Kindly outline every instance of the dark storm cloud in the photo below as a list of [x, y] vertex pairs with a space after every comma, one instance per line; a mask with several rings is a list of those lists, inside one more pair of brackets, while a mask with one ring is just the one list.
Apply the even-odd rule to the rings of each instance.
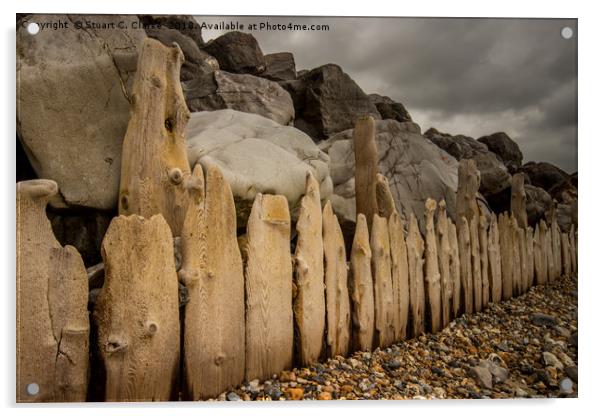
[[[382, 18], [249, 17], [243, 18], [199, 17], [198, 21], [213, 22], [235, 20], [245, 24], [262, 22], [281, 23], [329, 24], [330, 31], [312, 32], [249, 31], [258, 39], [264, 53], [287, 51], [294, 53], [298, 69], [309, 69], [328, 63], [337, 63], [368, 93], [376, 92], [402, 102], [424, 130], [432, 126], [444, 131], [476, 137], [504, 130], [521, 145], [526, 160], [549, 161], [571, 172], [577, 169], [576, 152], [577, 146], [576, 39], [566, 40], [560, 36], [561, 29], [567, 25], [577, 30], [575, 20], [497, 19]], [[204, 31], [204, 39], [210, 39], [223, 33]]]

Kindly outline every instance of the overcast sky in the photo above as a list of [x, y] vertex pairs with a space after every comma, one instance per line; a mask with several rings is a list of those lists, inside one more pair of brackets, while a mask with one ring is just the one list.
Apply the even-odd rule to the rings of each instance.
[[[305, 32], [245, 30], [256, 37], [264, 53], [288, 51], [294, 54], [298, 69], [309, 69], [328, 63], [336, 63], [356, 81], [365, 92], [386, 95], [404, 104], [413, 118], [424, 131], [430, 127], [453, 134], [464, 134], [475, 138], [502, 130], [519, 143], [526, 162], [531, 160], [551, 162], [571, 173], [577, 169], [577, 25], [575, 20], [397, 18], [325, 18], [251, 17], [239, 18], [215, 17], [196, 17], [200, 22], [213, 23], [236, 21], [246, 24], [266, 22], [279, 23], [329, 24], [330, 31]], [[574, 37], [566, 41], [561, 35], [561, 29], [567, 26], [573, 29]], [[207, 41], [225, 32], [203, 30], [203, 39]]]

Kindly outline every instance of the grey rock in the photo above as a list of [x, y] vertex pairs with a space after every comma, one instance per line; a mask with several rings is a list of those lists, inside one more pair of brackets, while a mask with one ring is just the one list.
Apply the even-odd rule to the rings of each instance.
[[529, 226], [530, 224], [533, 228], [541, 219], [545, 218], [545, 213], [552, 207], [552, 197], [542, 188], [536, 186], [525, 184], [526, 202], [526, 207]]
[[548, 192], [556, 185], [565, 181], [569, 176], [566, 172], [552, 164], [547, 162], [529, 162], [521, 167], [520, 171], [524, 172], [529, 178], [531, 185], [532, 185], [542, 188]]
[[558, 224], [562, 232], [569, 232], [570, 230], [571, 224], [573, 224], [573, 206], [566, 204], [558, 204], [557, 207], [558, 220]]
[[559, 383], [559, 393], [562, 395], [567, 395], [573, 393], [573, 383], [570, 378], [563, 378]]
[[283, 395], [282, 391], [278, 388], [274, 386], [270, 385], [265, 390], [265, 394], [269, 396], [272, 400], [276, 401], [280, 399]]
[[120, 173], [122, 144], [129, 119], [129, 102], [138, 56], [138, 47], [146, 37], [144, 29], [131, 29], [138, 20], [137, 16], [95, 15], [89, 19], [98, 24], [124, 22], [128, 29], [118, 30], [78, 30], [74, 28], [75, 17], [67, 15], [41, 15], [36, 15], [36, 23], [41, 24], [62, 21], [71, 22], [70, 28], [62, 30], [42, 30], [35, 36], [30, 36], [22, 25], [17, 26], [17, 77], [19, 81], [17, 92], [17, 130], [25, 151], [38, 177], [56, 181], [66, 204], [70, 206], [87, 207], [105, 210], [115, 209], [117, 203]]
[[491, 357], [486, 360], [480, 360], [479, 366], [483, 367], [487, 369], [491, 375], [494, 383], [504, 383], [508, 379], [509, 373], [507, 369], [498, 364], [496, 359]]
[[400, 122], [412, 122], [412, 119], [409, 113], [403, 105], [402, 103], [396, 102], [387, 96], [382, 96], [378, 94], [370, 94], [369, 96], [371, 101], [376, 107], [382, 118], [383, 119], [393, 119]]
[[282, 86], [290, 93], [294, 103], [295, 111], [295, 126], [305, 132], [315, 140], [324, 139], [334, 134], [354, 127], [357, 118], [369, 114], [378, 120], [382, 117], [370, 99], [358, 85], [337, 65], [327, 64], [314, 69], [300, 76], [294, 81], [281, 82]]
[[88, 267], [86, 270], [88, 277], [88, 285], [89, 289], [96, 289], [101, 288], [104, 284], [104, 277], [105, 271], [103, 261], [93, 266]]
[[495, 153], [498, 157], [506, 166], [511, 174], [516, 173], [522, 165], [523, 155], [517, 143], [512, 140], [505, 132], [500, 132], [479, 138], [478, 141], [485, 144], [491, 152]]
[[265, 55], [266, 67], [265, 71], [259, 75], [273, 81], [287, 81], [296, 79], [296, 75], [295, 62], [293, 54], [288, 52], [276, 53]]
[[550, 194], [553, 198], [561, 203], [570, 204], [578, 198], [577, 180], [577, 173], [573, 173], [572, 175], [568, 176], [565, 180], [561, 182], [556, 184], [550, 188]]
[[292, 123], [295, 113], [291, 96], [278, 83], [262, 78], [246, 74], [235, 74], [220, 70], [202, 75], [183, 83], [183, 89], [189, 109], [193, 112], [229, 109], [260, 115], [275, 121], [280, 124], [287, 125]]
[[394, 370], [398, 369], [402, 366], [398, 359], [392, 359], [388, 361], [385, 364], [388, 368]]
[[452, 135], [440, 132], [432, 127], [423, 134], [431, 141], [454, 157], [459, 161], [463, 159], [474, 159], [480, 174], [481, 180], [479, 192], [486, 197], [499, 193], [511, 186], [511, 177], [505, 165], [498, 158], [494, 153], [490, 152], [485, 144], [481, 143], [470, 137], [462, 135]]
[[227, 400], [230, 401], [241, 401], [241, 399], [239, 395], [237, 393], [233, 392], [229, 392], [226, 396]]
[[298, 215], [299, 202], [305, 191], [306, 176], [308, 172], [312, 173], [320, 185], [320, 193], [322, 200], [328, 199], [332, 192], [332, 183], [329, 171], [329, 157], [317, 147], [310, 137], [293, 127], [283, 126], [264, 117], [232, 110], [221, 110], [217, 111], [193, 113], [187, 126], [188, 156], [191, 167], [198, 163], [205, 167], [211, 164], [217, 165], [230, 185], [236, 205], [239, 226], [243, 228], [257, 193], [280, 194], [287, 198], [293, 219]]
[[236, 73], [261, 74], [266, 68], [266, 61], [259, 45], [255, 38], [250, 34], [237, 31], [231, 31], [209, 42], [204, 46], [204, 50], [218, 60], [220, 68], [230, 72]]
[[553, 329], [561, 336], [565, 338], [569, 338], [571, 334], [570, 330], [567, 329], [563, 327], [556, 325]]
[[550, 315], [545, 314], [543, 313], [535, 312], [531, 314], [530, 319], [533, 324], [539, 326], [544, 326], [551, 327], [556, 326], [557, 322], [556, 318]]
[[492, 389], [493, 385], [493, 380], [492, 375], [486, 367], [478, 365], [480, 366], [474, 366], [469, 369], [469, 375], [483, 388]]

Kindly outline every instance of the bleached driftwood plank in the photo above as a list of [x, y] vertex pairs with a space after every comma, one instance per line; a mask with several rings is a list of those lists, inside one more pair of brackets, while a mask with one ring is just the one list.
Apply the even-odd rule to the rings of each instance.
[[377, 340], [377, 344], [382, 348], [390, 345], [395, 341], [394, 318], [393, 293], [392, 284], [390, 246], [387, 219], [375, 215], [373, 219], [370, 239], [372, 255], [372, 272], [374, 280], [375, 324], [375, 336]]
[[437, 248], [437, 239], [435, 230], [434, 219], [435, 210], [437, 205], [435, 200], [428, 198], [425, 203], [425, 226], [426, 230], [425, 243], [425, 280], [427, 285], [428, 305], [430, 314], [430, 328], [433, 333], [441, 331], [441, 319], [442, 315], [441, 308], [441, 276], [439, 270]]
[[180, 349], [180, 332], [178, 288], [178, 278], [175, 267], [172, 235], [169, 227], [163, 216], [159, 214], [147, 219], [137, 215], [114, 217], [102, 242], [102, 254], [105, 266], [105, 280], [94, 311], [94, 316], [98, 332], [98, 345], [106, 373], [105, 401], [163, 401], [175, 399]]
[[459, 253], [457, 229], [451, 218], [448, 218], [448, 235], [451, 251], [450, 274], [453, 285], [452, 308], [452, 317], [458, 316], [461, 306], [461, 295], [462, 291], [461, 276], [461, 271]]
[[334, 357], [338, 355], [346, 356], [349, 350], [350, 338], [351, 317], [348, 288], [348, 272], [346, 261], [345, 245], [343, 235], [337, 218], [332, 209], [331, 202], [327, 201], [324, 208], [322, 217], [323, 221], [324, 259], [324, 279], [326, 291], [326, 338], [327, 356]]
[[394, 313], [395, 335], [395, 340], [398, 341], [405, 339], [407, 335], [407, 331], [409, 307], [409, 276], [407, 252], [407, 248], [404, 235], [404, 226], [397, 212], [395, 210], [389, 218], [388, 224], [391, 255], [391, 260]]
[[502, 276], [500, 250], [500, 239], [496, 216], [492, 214], [488, 237], [488, 249], [490, 270], [489, 274], [490, 278], [491, 296], [491, 301], [495, 303], [502, 301]]
[[62, 247], [55, 237], [46, 214], [46, 206], [50, 198], [58, 193], [58, 187], [55, 181], [41, 179], [17, 183], [16, 200], [16, 289], [16, 316], [16, 394], [17, 402], [72, 402], [85, 401], [87, 389], [89, 338], [89, 324], [87, 307], [88, 297], [88, 279], [82, 258], [73, 246]]
[[419, 229], [416, 217], [411, 212], [407, 238], [406, 242], [408, 253], [409, 280], [410, 298], [410, 305], [412, 328], [412, 334], [415, 338], [424, 332], [425, 295], [424, 292], [424, 273], [423, 271], [424, 261], [423, 257], [424, 253], [424, 242]]
[[246, 300], [246, 380], [267, 379], [274, 374], [292, 367], [293, 349], [292, 274], [292, 261], [290, 251], [290, 217], [288, 203], [285, 197], [280, 195], [264, 195], [260, 193], [256, 196], [247, 225], [247, 257], [245, 276]]
[[461, 217], [459, 221], [458, 236], [458, 241], [460, 264], [460, 269], [462, 286], [463, 300], [463, 308], [464, 312], [469, 314], [473, 312], [473, 304], [474, 299], [473, 294], [473, 282], [472, 271], [471, 252], [472, 254], [471, 246], [470, 231], [468, 222], [465, 217]]
[[297, 349], [301, 365], [308, 365], [318, 360], [321, 354], [325, 327], [326, 310], [324, 288], [324, 245], [322, 235], [322, 209], [320, 200], [319, 185], [311, 173], [307, 173], [305, 194], [302, 199], [299, 217], [296, 226], [298, 238], [294, 257], [295, 271], [296, 296], [294, 302], [294, 313], [297, 337]]
[[352, 335], [353, 343], [353, 350], [369, 351], [372, 350], [374, 334], [374, 290], [371, 267], [371, 253], [368, 229], [366, 220], [364, 214], [359, 214], [357, 217], [355, 234], [351, 254], [352, 319], [353, 327]]

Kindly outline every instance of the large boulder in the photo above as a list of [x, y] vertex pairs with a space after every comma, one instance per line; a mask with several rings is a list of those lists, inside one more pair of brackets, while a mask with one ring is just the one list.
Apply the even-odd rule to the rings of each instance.
[[183, 82], [196, 78], [219, 69], [219, 65], [216, 59], [198, 47], [197, 43], [190, 37], [177, 30], [162, 26], [158, 28], [152, 27], [145, 30], [148, 37], [156, 39], [160, 41], [167, 46], [171, 46], [176, 42], [183, 52], [185, 59], [180, 72], [180, 80]]
[[533, 228], [538, 223], [540, 219], [544, 218], [545, 214], [552, 206], [552, 197], [542, 188], [527, 184], [525, 185], [526, 201], [526, 208], [529, 226], [530, 224]]
[[294, 219], [296, 217], [300, 200], [305, 191], [306, 174], [311, 171], [320, 185], [321, 200], [329, 199], [332, 192], [332, 183], [328, 168], [329, 158], [314, 143], [310, 137], [293, 127], [283, 126], [264, 117], [232, 110], [220, 110], [209, 112], [192, 113], [187, 130], [188, 156], [191, 167], [198, 162], [205, 167], [211, 164], [217, 165], [222, 171], [232, 190], [237, 209], [238, 227], [244, 227], [254, 200], [257, 193], [284, 195], [287, 199]]
[[551, 187], [550, 192], [551, 196], [555, 199], [561, 203], [570, 204], [578, 198], [578, 176], [576, 172], [565, 179], [565, 180]]
[[577, 204], [576, 199], [573, 203], [569, 204], [560, 203], [557, 206], [558, 224], [562, 232], [568, 233], [572, 224], [577, 225], [576, 210]]
[[97, 23], [125, 22], [127, 29], [113, 30], [78, 30], [74, 28], [75, 17], [64, 15], [33, 15], [38, 24], [66, 21], [72, 22], [69, 29], [53, 30], [41, 30], [33, 37], [19, 24], [17, 28], [17, 130], [25, 151], [38, 177], [55, 180], [67, 205], [111, 209], [117, 205], [120, 172], [122, 143], [128, 123], [133, 76], [137, 65], [138, 47], [146, 36], [143, 29], [130, 29], [139, 23], [137, 16], [96, 15], [90, 19]]
[[237, 31], [231, 31], [207, 43], [204, 48], [206, 52], [215, 57], [218, 61], [221, 69], [235, 73], [245, 73], [257, 75], [263, 72], [266, 68], [266, 60], [256, 39], [250, 34]]
[[191, 112], [231, 109], [260, 115], [275, 121], [280, 124], [287, 125], [292, 123], [295, 113], [291, 96], [278, 83], [262, 78], [247, 74], [233, 74], [221, 70], [200, 76], [182, 84], [188, 106]]
[[[423, 224], [425, 202], [428, 197], [438, 200], [445, 199], [450, 215], [455, 219], [455, 194], [457, 187], [457, 176], [458, 162], [450, 155], [420, 135], [420, 128], [414, 123], [401, 123], [391, 119], [376, 121], [376, 139], [379, 156], [379, 171], [388, 178], [390, 187], [398, 212], [408, 220], [410, 213], [414, 213]], [[355, 223], [355, 161], [353, 136], [353, 129], [349, 129], [335, 135], [320, 144], [320, 148], [330, 156], [330, 173], [334, 187], [334, 194], [331, 198], [334, 209], [344, 229], [346, 223]]]
[[500, 193], [511, 186], [511, 177], [505, 165], [498, 159], [496, 155], [488, 150], [487, 146], [470, 137], [462, 135], [457, 135], [453, 136], [449, 134], [440, 132], [433, 128], [429, 128], [424, 134], [428, 139], [454, 157], [459, 161], [463, 159], [474, 159], [481, 176], [481, 181], [479, 191], [486, 198], [492, 195]]
[[287, 81], [296, 79], [296, 68], [293, 54], [288, 52], [279, 52], [281, 53], [276, 53], [265, 55], [266, 65], [266, 70], [260, 75], [273, 81]]
[[547, 162], [529, 162], [523, 166], [520, 170], [528, 176], [531, 184], [542, 188], [549, 192], [551, 191], [554, 186], [560, 184], [566, 180], [569, 176], [566, 172], [552, 164]]
[[354, 127], [356, 119], [365, 115], [371, 115], [376, 119], [381, 119], [380, 113], [370, 99], [362, 90], [337, 64], [327, 64], [314, 69], [300, 76], [295, 80], [280, 83], [292, 96], [295, 108], [295, 127], [299, 128], [316, 140], [327, 138], [334, 134]]
[[409, 113], [403, 105], [402, 103], [397, 102], [393, 101], [390, 97], [386, 96], [382, 96], [378, 94], [370, 94], [369, 97], [372, 102], [376, 107], [382, 118], [383, 119], [392, 119], [401, 122], [412, 122], [412, 119]]
[[199, 48], [203, 48], [205, 43], [202, 38], [202, 28], [193, 16], [175, 15], [138, 15], [139, 19], [144, 25], [146, 29], [169, 29], [176, 30], [192, 39]]
[[517, 173], [522, 164], [523, 155], [517, 143], [512, 140], [505, 132], [500, 132], [479, 138], [478, 141], [485, 144], [491, 152], [497, 155], [500, 160], [505, 164], [511, 174]]

